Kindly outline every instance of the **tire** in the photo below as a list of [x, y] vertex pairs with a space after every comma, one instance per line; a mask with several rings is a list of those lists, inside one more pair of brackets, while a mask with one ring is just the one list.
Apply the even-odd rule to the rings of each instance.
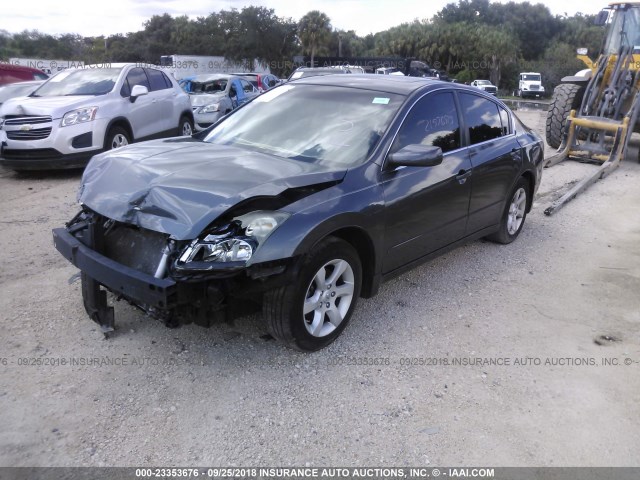
[[[356, 305], [362, 285], [362, 269], [360, 259], [356, 251], [349, 243], [334, 237], [328, 237], [318, 244], [302, 261], [295, 283], [267, 292], [264, 297], [263, 314], [267, 327], [272, 336], [284, 343], [289, 347], [308, 352], [319, 350], [333, 342], [341, 333], [347, 325]], [[341, 272], [336, 279], [331, 278], [337, 271]], [[306, 315], [305, 304], [308, 306]]]
[[527, 208], [529, 203], [530, 187], [529, 182], [524, 178], [520, 178], [512, 190], [510, 194], [501, 219], [499, 230], [493, 234], [486, 237], [489, 240], [497, 243], [508, 244], [514, 241], [520, 233], [524, 225], [527, 213]]
[[121, 127], [115, 126], [110, 129], [105, 139], [104, 150], [110, 150], [122, 147], [127, 145], [131, 143], [131, 139], [129, 133], [125, 129]]
[[586, 87], [586, 85], [572, 84], [560, 84], [554, 90], [552, 101], [547, 114], [546, 127], [546, 138], [547, 144], [553, 148], [559, 148], [563, 141], [566, 133], [566, 121], [571, 110], [580, 108]]
[[186, 116], [182, 116], [179, 123], [178, 132], [178, 136], [189, 136], [193, 135], [194, 131], [194, 126], [193, 122], [190, 118]]

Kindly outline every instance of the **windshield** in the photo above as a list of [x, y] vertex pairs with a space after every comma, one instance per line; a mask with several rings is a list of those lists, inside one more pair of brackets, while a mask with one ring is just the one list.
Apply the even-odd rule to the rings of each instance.
[[486, 80], [477, 80], [477, 84], [482, 85], [492, 85], [490, 81]]
[[535, 74], [523, 74], [522, 76], [522, 80], [525, 81], [540, 81], [541, 78], [540, 75]]
[[122, 68], [105, 68], [101, 69], [78, 69], [62, 71], [50, 79], [31, 95], [35, 97], [66, 96], [81, 95], [103, 95], [112, 91], [114, 87]]
[[230, 145], [246, 149], [330, 167], [349, 167], [362, 163], [370, 154], [386, 130], [392, 118], [404, 100], [404, 96], [380, 92], [333, 86], [285, 85], [270, 90], [231, 115], [208, 134], [205, 141], [217, 144]]
[[609, 29], [608, 37], [606, 41], [605, 50], [605, 54], [617, 54], [621, 46], [632, 46], [634, 51], [640, 51], [640, 8], [631, 8], [627, 7], [626, 9], [622, 8], [617, 8], [614, 12], [612, 20]]
[[201, 93], [213, 93], [220, 92], [225, 90], [229, 79], [227, 78], [219, 78], [206, 81], [202, 81], [192, 80], [191, 85], [190, 93], [198, 94]]

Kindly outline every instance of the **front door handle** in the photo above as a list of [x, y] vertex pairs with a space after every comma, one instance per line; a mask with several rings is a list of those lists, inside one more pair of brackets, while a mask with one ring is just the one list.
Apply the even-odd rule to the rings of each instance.
[[457, 176], [456, 177], [456, 178], [461, 185], [465, 183], [468, 177], [469, 178], [470, 177], [472, 172], [471, 169], [467, 170], [463, 169], [459, 171]]

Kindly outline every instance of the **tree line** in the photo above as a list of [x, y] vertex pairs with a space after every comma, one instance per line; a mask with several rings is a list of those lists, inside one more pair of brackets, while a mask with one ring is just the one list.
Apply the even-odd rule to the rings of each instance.
[[297, 55], [305, 55], [312, 60], [318, 56], [396, 56], [421, 60], [463, 82], [486, 77], [505, 91], [517, 89], [518, 71], [539, 71], [548, 90], [557, 84], [562, 76], [573, 74], [585, 66], [574, 58], [576, 48], [587, 48], [593, 57], [600, 49], [605, 29], [593, 25], [593, 15], [554, 16], [544, 4], [518, 3], [492, 3], [488, 0], [461, 0], [447, 5], [433, 17], [402, 24], [378, 33], [360, 36], [352, 30], [346, 31], [333, 28], [329, 17], [321, 11], [311, 11], [298, 20], [278, 16], [273, 9], [253, 6], [216, 12], [192, 20], [185, 16], [173, 17], [167, 13], [152, 16], [140, 31], [99, 37], [85, 37], [76, 34], [50, 35], [33, 29], [14, 34], [0, 30], [0, 61], [14, 57], [41, 58], [82, 61], [86, 63], [131, 62], [158, 63], [161, 56], [170, 54], [223, 56], [234, 61], [254, 59], [270, 66], [273, 73], [285, 76], [295, 67], [291, 60]]

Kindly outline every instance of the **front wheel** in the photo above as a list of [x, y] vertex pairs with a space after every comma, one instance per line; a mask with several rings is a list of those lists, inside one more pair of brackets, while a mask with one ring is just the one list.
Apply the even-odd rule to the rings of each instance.
[[514, 187], [512, 191], [502, 216], [500, 226], [498, 231], [486, 238], [497, 243], [506, 244], [513, 242], [518, 236], [523, 227], [527, 213], [529, 190], [529, 184], [525, 178], [521, 178]]
[[303, 261], [295, 283], [278, 288], [265, 294], [263, 312], [267, 327], [272, 335], [290, 347], [303, 351], [316, 351], [332, 343], [345, 328], [353, 312], [360, 293], [362, 278], [362, 268], [358, 254], [350, 244], [338, 238], [329, 237], [317, 245]]
[[179, 135], [182, 136], [191, 136], [193, 133], [193, 123], [189, 117], [183, 116], [180, 121], [179, 128]]
[[124, 128], [120, 127], [112, 127], [109, 131], [105, 139], [105, 150], [110, 150], [122, 147], [128, 145], [131, 141], [128, 132]]

